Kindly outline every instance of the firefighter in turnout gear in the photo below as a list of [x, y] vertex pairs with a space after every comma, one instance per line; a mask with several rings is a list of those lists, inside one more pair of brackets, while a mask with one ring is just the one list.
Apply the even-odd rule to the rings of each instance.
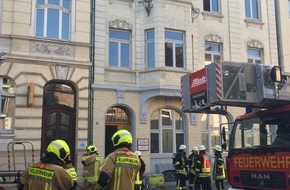
[[193, 146], [192, 151], [193, 152], [189, 155], [188, 160], [189, 171], [188, 173], [189, 177], [188, 175], [189, 183], [189, 190], [199, 190], [198, 187], [199, 189], [199, 185], [198, 183], [195, 169], [197, 160], [198, 152], [198, 148], [197, 146]]
[[214, 148], [213, 147], [215, 157], [213, 171], [213, 178], [215, 181], [215, 183], [217, 190], [224, 190], [224, 180], [226, 176], [225, 173], [224, 161], [222, 157], [222, 150], [221, 146], [217, 145], [215, 145]]
[[206, 152], [206, 149], [204, 145], [200, 145], [199, 148], [199, 154], [197, 158], [196, 167], [197, 181], [198, 179], [199, 185], [199, 189], [202, 190], [211, 190], [211, 180], [210, 176], [211, 172], [211, 161], [209, 156]]
[[105, 158], [104, 162], [101, 167], [100, 175], [97, 184], [97, 189], [100, 190], [104, 189], [109, 190], [134, 190], [135, 181], [137, 174], [140, 170], [141, 165], [139, 159], [137, 155], [130, 151], [130, 148], [132, 144], [132, 136], [130, 132], [124, 129], [123, 129], [116, 132], [112, 137], [112, 141], [114, 148], [115, 146], [115, 151], [111, 153]]
[[96, 189], [97, 182], [99, 174], [100, 163], [100, 159], [98, 153], [97, 154], [97, 149], [95, 146], [91, 145], [88, 145], [86, 149], [87, 152], [82, 157], [83, 170], [82, 175], [83, 184], [81, 189], [84, 190], [92, 190]]
[[139, 190], [143, 189], [143, 175], [145, 171], [146, 165], [142, 158], [141, 157], [142, 153], [139, 151], [135, 151], [134, 153], [139, 157], [141, 165], [140, 171], [139, 171], [135, 181], [135, 190]]
[[74, 189], [77, 185], [77, 174], [74, 167], [72, 166], [70, 156], [70, 149], [66, 142], [62, 140], [53, 140], [48, 146], [45, 155], [39, 163], [34, 164], [25, 170], [21, 177], [21, 183], [18, 188], [18, 190], [31, 190], [35, 189], [44, 190], [69, 190]]
[[185, 190], [186, 188], [187, 171], [186, 164], [187, 159], [186, 156], [186, 146], [184, 145], [180, 145], [179, 149], [175, 156], [174, 161], [174, 165], [176, 170], [177, 176], [176, 189], [179, 190]]

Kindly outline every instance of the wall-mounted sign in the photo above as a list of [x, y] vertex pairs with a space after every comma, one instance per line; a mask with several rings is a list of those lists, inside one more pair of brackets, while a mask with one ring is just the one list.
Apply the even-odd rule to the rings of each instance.
[[137, 141], [137, 150], [142, 151], [148, 151], [149, 149], [149, 139], [147, 138], [138, 138]]

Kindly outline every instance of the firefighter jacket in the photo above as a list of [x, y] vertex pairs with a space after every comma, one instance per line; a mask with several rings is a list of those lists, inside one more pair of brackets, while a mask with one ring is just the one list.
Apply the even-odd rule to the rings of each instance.
[[185, 154], [186, 153], [182, 151], [184, 150], [179, 150], [176, 154], [175, 156], [174, 163], [175, 168], [177, 173], [185, 175], [187, 175], [187, 171], [186, 164], [187, 159]]
[[226, 176], [225, 173], [224, 161], [221, 155], [222, 154], [218, 154], [218, 156], [217, 154], [214, 161], [213, 174], [213, 179], [225, 179]]
[[141, 165], [138, 156], [125, 147], [122, 147], [117, 149], [106, 157], [100, 169], [100, 174], [99, 179], [97, 185], [97, 189], [116, 190], [134, 190], [135, 180], [136, 176], [140, 169]]
[[83, 170], [82, 177], [83, 182], [96, 183], [98, 179], [99, 174], [100, 160], [99, 156], [95, 153], [94, 153], [90, 155], [84, 155], [82, 158]]
[[197, 158], [196, 164], [196, 168], [195, 170], [197, 175], [202, 178], [206, 177], [210, 177], [211, 167], [211, 163], [209, 155], [208, 156], [205, 152], [201, 152], [199, 156]]
[[73, 189], [77, 184], [77, 174], [74, 167], [70, 164], [66, 166], [61, 166], [60, 161], [56, 161], [56, 158], [52, 158], [51, 157], [52, 161], [47, 158], [43, 160], [48, 160], [50, 161], [45, 162], [41, 162], [33, 164], [33, 165], [25, 170], [21, 177], [21, 183], [18, 189], [21, 190], [66, 190]]
[[196, 155], [193, 153], [189, 155], [188, 160], [188, 165], [189, 169], [188, 167], [190, 173], [194, 174], [195, 176], [196, 174], [195, 168], [197, 164], [196, 165], [197, 159], [197, 155]]

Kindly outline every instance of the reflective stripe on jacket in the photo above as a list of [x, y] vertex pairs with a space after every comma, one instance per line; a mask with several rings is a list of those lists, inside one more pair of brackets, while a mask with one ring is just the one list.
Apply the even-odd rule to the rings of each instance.
[[24, 190], [31, 190], [35, 189], [48, 190], [67, 190], [73, 188], [77, 179], [77, 175], [74, 168], [70, 168], [66, 169], [58, 165], [53, 164], [49, 163], [41, 163], [39, 162], [26, 169], [21, 177], [21, 182], [24, 186]]
[[94, 183], [92, 182], [96, 183], [98, 179], [99, 175], [100, 159], [98, 155], [96, 154], [91, 154], [93, 155], [83, 156], [82, 158], [82, 162], [84, 166], [83, 167], [83, 172], [82, 174], [83, 178], [83, 182], [87, 182]]
[[105, 172], [106, 173], [110, 176], [110, 180], [106, 188], [106, 190], [134, 190], [135, 180], [137, 174], [140, 169], [141, 166], [140, 161], [137, 155], [130, 151], [128, 148], [123, 147], [117, 149], [106, 157], [104, 162], [101, 167], [101, 172]]
[[198, 175], [198, 177], [209, 177], [210, 175], [211, 169], [210, 171], [211, 167], [211, 162], [209, 157], [206, 153], [202, 153], [204, 154], [199, 155], [197, 159], [197, 165], [198, 165], [196, 169], [196, 171]]
[[213, 179], [225, 179], [226, 177], [225, 173], [224, 162], [222, 157], [216, 157], [215, 160], [213, 170]]

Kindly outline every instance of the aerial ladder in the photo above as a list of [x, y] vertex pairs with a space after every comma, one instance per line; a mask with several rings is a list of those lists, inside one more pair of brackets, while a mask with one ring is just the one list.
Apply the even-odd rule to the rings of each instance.
[[[276, 189], [285, 189], [290, 190], [290, 177], [289, 173], [290, 159], [290, 74], [282, 72], [279, 66], [263, 64], [258, 64], [235, 62], [214, 62], [199, 70], [181, 77], [181, 86], [182, 108], [184, 112], [195, 113], [222, 114], [228, 118], [230, 124], [230, 131], [228, 153], [226, 160], [228, 181], [233, 188], [265, 190]], [[228, 106], [246, 108], [246, 113], [233, 119], [227, 109]], [[279, 135], [283, 136], [288, 135], [280, 145], [274, 143]], [[223, 129], [221, 133], [223, 141], [226, 142], [225, 130]], [[222, 147], [226, 149], [226, 143]]]

